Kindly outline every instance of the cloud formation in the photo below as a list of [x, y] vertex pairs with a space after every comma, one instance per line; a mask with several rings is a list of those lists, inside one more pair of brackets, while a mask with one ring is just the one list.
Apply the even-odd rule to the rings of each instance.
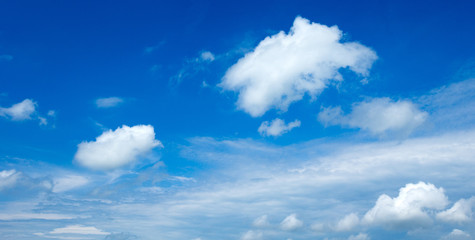
[[36, 114], [36, 109], [37, 103], [30, 99], [26, 99], [22, 101], [22, 102], [14, 104], [11, 107], [7, 108], [0, 107], [0, 116], [2, 116], [10, 119], [13, 121], [20, 121], [32, 119], [33, 115]]
[[275, 136], [273, 137], [279, 136], [283, 134], [292, 130], [293, 128], [300, 127], [301, 123], [299, 120], [296, 120], [287, 124], [285, 124], [285, 123], [282, 119], [276, 118], [269, 123], [268, 121], [264, 121], [260, 126], [257, 131], [263, 136]]
[[113, 131], [110, 130], [103, 133], [97, 137], [95, 141], [87, 142], [83, 142], [78, 145], [78, 149], [75, 156], [75, 160], [80, 164], [88, 168], [98, 170], [108, 170], [120, 167], [136, 161], [141, 156], [142, 156], [156, 147], [162, 146], [161, 142], [155, 139], [155, 135], [154, 128], [150, 125], [139, 125], [131, 127], [124, 125]]
[[285, 111], [291, 103], [301, 100], [306, 93], [313, 98], [320, 94], [332, 80], [341, 81], [343, 76], [337, 71], [341, 68], [347, 68], [356, 73], [364, 76], [368, 74], [372, 64], [377, 58], [376, 53], [367, 47], [357, 42], [340, 42], [343, 34], [336, 25], [331, 27], [312, 22], [304, 18], [297, 16], [288, 35], [282, 31], [261, 41], [253, 51], [247, 54], [231, 67], [227, 71], [220, 85], [223, 89], [239, 92], [237, 106], [254, 117], [258, 117], [273, 108]]
[[124, 102], [125, 101], [121, 98], [117, 97], [110, 97], [106, 98], [100, 98], [95, 101], [97, 108], [108, 108], [115, 107]]
[[359, 224], [359, 220], [358, 216], [354, 213], [350, 213], [352, 214], [349, 214], [339, 221], [334, 228], [335, 231], [340, 231], [338, 232], [346, 231], [350, 231], [354, 229]]
[[270, 226], [270, 224], [268, 220], [268, 216], [267, 215], [263, 215], [257, 218], [253, 221], [253, 226], [258, 227], [265, 227]]
[[472, 239], [470, 235], [470, 234], [467, 233], [461, 230], [457, 229], [453, 229], [453, 231], [447, 235], [441, 238], [443, 240], [468, 240]]
[[347, 239], [350, 240], [368, 240], [372, 239], [366, 234], [364, 233], [360, 233], [357, 235], [352, 235]]
[[452, 222], [461, 223], [470, 221], [472, 218], [472, 207], [475, 201], [475, 197], [473, 197], [469, 199], [461, 199], [454, 204], [451, 208], [437, 214], [437, 219], [448, 222]]
[[344, 115], [341, 107], [333, 107], [325, 108], [319, 113], [318, 118], [320, 122], [327, 126], [338, 125], [351, 128], [358, 128], [369, 131], [371, 134], [378, 135], [382, 135], [390, 133], [406, 136], [410, 134], [413, 130], [422, 124], [427, 119], [428, 115], [426, 112], [419, 110], [415, 104], [407, 100], [394, 101], [389, 98], [374, 98], [353, 104], [351, 113]]
[[427, 212], [428, 209], [439, 210], [443, 209], [448, 204], [448, 200], [442, 188], [436, 188], [433, 184], [421, 182], [414, 184], [406, 184], [406, 186], [400, 189], [398, 197], [392, 198], [385, 194], [381, 195], [378, 199], [374, 207], [366, 213], [363, 219], [363, 222], [373, 225], [382, 225], [386, 227], [398, 229], [398, 228], [407, 229], [430, 225], [432, 221]]
[[242, 235], [241, 240], [260, 240], [264, 237], [263, 236], [262, 232], [260, 232], [249, 230], [251, 231], [248, 231]]
[[302, 221], [298, 219], [296, 214], [292, 214], [288, 216], [281, 222], [281, 224], [280, 225], [282, 230], [288, 231], [292, 231], [302, 227], [303, 226], [303, 222]]
[[18, 173], [15, 169], [10, 169], [12, 170], [6, 170], [0, 171], [0, 191], [4, 190], [5, 189], [13, 187], [16, 183], [21, 174], [22, 173]]
[[96, 228], [96, 227], [91, 226], [75, 225], [69, 225], [63, 228], [57, 228], [50, 232], [48, 233], [53, 234], [74, 234], [93, 235], [108, 235], [109, 233]]
[[70, 176], [66, 176], [59, 178], [54, 179], [53, 183], [53, 187], [52, 191], [56, 193], [68, 191], [78, 187], [80, 187], [88, 183], [89, 181], [88, 179], [82, 176], [76, 175], [68, 175]]

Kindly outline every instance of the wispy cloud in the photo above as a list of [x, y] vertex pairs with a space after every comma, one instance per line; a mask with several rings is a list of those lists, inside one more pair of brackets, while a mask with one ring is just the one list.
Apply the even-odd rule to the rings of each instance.
[[351, 113], [344, 115], [340, 107], [333, 107], [325, 108], [317, 115], [320, 122], [327, 126], [336, 125], [341, 125], [345, 127], [358, 128], [368, 131], [372, 134], [380, 136], [389, 135], [396, 135], [407, 136], [415, 129], [425, 122], [428, 116], [428, 113], [421, 110], [413, 103], [407, 100], [394, 101], [388, 98], [374, 98], [353, 104]]
[[108, 108], [115, 107], [123, 103], [124, 101], [124, 99], [123, 98], [115, 97], [108, 97], [106, 98], [98, 98], [95, 102], [97, 108]]
[[296, 120], [287, 124], [285, 124], [285, 123], [282, 119], [276, 118], [269, 123], [268, 121], [264, 121], [260, 126], [257, 131], [263, 136], [275, 136], [273, 137], [279, 136], [283, 134], [292, 130], [293, 128], [300, 127], [301, 123], [299, 120]]

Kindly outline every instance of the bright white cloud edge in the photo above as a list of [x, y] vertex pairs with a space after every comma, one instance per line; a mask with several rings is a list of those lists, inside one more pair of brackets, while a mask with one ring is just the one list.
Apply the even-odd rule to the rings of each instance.
[[342, 75], [337, 71], [341, 68], [347, 68], [354, 72], [363, 76], [367, 75], [372, 64], [377, 58], [376, 53], [367, 47], [357, 42], [347, 42], [341, 43], [342, 33], [337, 26], [330, 27], [316, 23], [312, 23], [305, 18], [297, 17], [288, 35], [282, 31], [261, 41], [253, 51], [247, 54], [236, 63], [228, 69], [220, 84], [223, 89], [239, 92], [237, 106], [254, 117], [258, 117], [273, 108], [285, 111], [291, 103], [301, 100], [306, 93], [314, 98], [325, 89], [331, 80], [342, 81]]
[[134, 162], [140, 157], [151, 151], [153, 148], [162, 146], [161, 142], [155, 139], [155, 135], [154, 128], [150, 125], [138, 125], [131, 127], [124, 125], [113, 131], [109, 130], [104, 132], [93, 141], [87, 142], [83, 142], [78, 145], [78, 149], [75, 156], [75, 160], [80, 164], [88, 168], [98, 170], [109, 170], [121, 167]]

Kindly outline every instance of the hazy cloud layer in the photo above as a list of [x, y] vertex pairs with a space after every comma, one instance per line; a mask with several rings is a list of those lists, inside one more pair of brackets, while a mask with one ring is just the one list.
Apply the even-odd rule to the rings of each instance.
[[419, 109], [415, 104], [408, 100], [394, 101], [388, 98], [374, 98], [353, 104], [351, 113], [345, 115], [340, 107], [333, 107], [325, 108], [319, 113], [318, 118], [320, 122], [327, 126], [336, 125], [340, 125], [344, 127], [355, 128], [359, 128], [368, 131], [372, 134], [376, 135], [393, 134], [407, 136], [427, 119], [428, 115], [427, 113]]

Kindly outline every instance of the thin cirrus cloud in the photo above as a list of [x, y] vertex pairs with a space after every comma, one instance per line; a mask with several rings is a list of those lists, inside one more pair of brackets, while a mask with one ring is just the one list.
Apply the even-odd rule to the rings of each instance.
[[115, 107], [123, 103], [124, 101], [124, 99], [123, 98], [115, 97], [109, 97], [105, 98], [100, 98], [96, 99], [95, 104], [97, 108], [110, 108]]
[[135, 162], [142, 156], [149, 152], [156, 147], [162, 146], [161, 142], [155, 139], [155, 135], [154, 128], [150, 125], [138, 125], [131, 127], [124, 125], [114, 130], [105, 131], [93, 141], [87, 142], [83, 142], [78, 145], [78, 149], [75, 156], [75, 160], [81, 165], [94, 170], [111, 170]]
[[288, 132], [292, 130], [293, 128], [300, 127], [301, 123], [299, 120], [296, 120], [287, 124], [281, 119], [277, 118], [276, 118], [269, 123], [268, 121], [264, 121], [260, 126], [257, 131], [263, 136], [272, 136], [276, 137]]
[[337, 71], [341, 68], [348, 68], [352, 71], [363, 76], [367, 76], [373, 63], [377, 58], [376, 53], [369, 48], [357, 42], [340, 42], [343, 34], [336, 25], [331, 27], [312, 22], [304, 18], [297, 16], [288, 35], [282, 31], [261, 41], [253, 51], [247, 54], [236, 63], [228, 69], [220, 84], [223, 89], [238, 92], [237, 106], [255, 118], [274, 108], [286, 111], [291, 103], [301, 100], [306, 93], [313, 98], [323, 91], [332, 80], [341, 81], [344, 77]]
[[423, 123], [428, 118], [428, 113], [421, 110], [413, 103], [407, 100], [394, 101], [389, 98], [374, 98], [353, 104], [351, 113], [345, 115], [340, 107], [333, 107], [325, 108], [318, 114], [318, 120], [326, 126], [339, 125], [351, 128], [359, 128], [368, 131], [374, 135], [382, 135], [391, 133], [396, 134], [408, 135]]
[[77, 175], [68, 175], [70, 176], [66, 176], [59, 178], [57, 178], [53, 180], [53, 186], [52, 191], [56, 193], [68, 191], [85, 185], [90, 181], [85, 177]]

